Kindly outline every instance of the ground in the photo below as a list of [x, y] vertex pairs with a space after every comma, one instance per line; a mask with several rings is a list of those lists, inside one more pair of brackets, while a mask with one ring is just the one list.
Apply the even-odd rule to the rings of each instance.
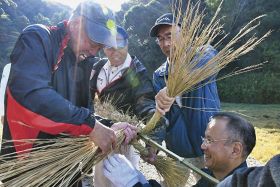
[[242, 104], [222, 103], [222, 111], [229, 111], [236, 112], [244, 117], [252, 123], [256, 129], [256, 133], [257, 139], [256, 145], [251, 155], [254, 158], [263, 163], [265, 163], [271, 158], [275, 155], [280, 153], [280, 143], [279, 145], [280, 139], [280, 105], [276, 105], [272, 104], [271, 105], [251, 104]]

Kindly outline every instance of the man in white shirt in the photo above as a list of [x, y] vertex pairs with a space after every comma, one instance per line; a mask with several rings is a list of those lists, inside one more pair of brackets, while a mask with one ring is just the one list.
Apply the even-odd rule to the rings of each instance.
[[155, 96], [153, 87], [151, 79], [148, 77], [146, 68], [135, 56], [131, 56], [128, 52], [128, 36], [126, 32], [122, 27], [118, 26], [117, 29], [117, 48], [104, 48], [105, 55], [109, 58], [102, 59], [98, 62], [93, 65], [93, 68], [90, 83], [90, 87], [91, 95], [94, 100], [96, 95], [103, 103], [107, 99], [114, 102], [113, 104], [115, 105], [117, 109], [121, 111], [130, 115], [135, 115], [141, 120], [154, 113], [155, 107], [154, 96]]
[[[135, 115], [141, 120], [150, 116], [154, 113], [155, 107], [154, 96], [155, 96], [151, 80], [148, 78], [147, 71], [143, 64], [134, 56], [131, 56], [128, 52], [128, 36], [126, 32], [122, 27], [118, 26], [117, 29], [117, 48], [105, 48], [104, 52], [108, 59], [103, 59], [96, 63], [93, 67], [90, 83], [92, 98], [95, 99], [97, 95], [102, 103], [108, 99], [113, 102], [116, 108], [121, 111], [130, 115]], [[107, 187], [114, 186], [103, 174], [103, 163], [98, 163], [95, 168], [95, 186], [102, 187]], [[123, 152], [136, 168], [138, 168], [139, 156], [132, 148]]]

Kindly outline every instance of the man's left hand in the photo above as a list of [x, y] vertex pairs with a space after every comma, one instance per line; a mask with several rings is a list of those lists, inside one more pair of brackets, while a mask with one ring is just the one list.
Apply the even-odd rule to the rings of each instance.
[[143, 160], [153, 165], [154, 165], [157, 158], [158, 149], [157, 151], [157, 149], [150, 146], [147, 147], [148, 151], [148, 155], [146, 156], [141, 157]]

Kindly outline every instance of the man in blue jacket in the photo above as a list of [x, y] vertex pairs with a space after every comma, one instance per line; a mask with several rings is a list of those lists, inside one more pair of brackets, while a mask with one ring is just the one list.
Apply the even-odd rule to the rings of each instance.
[[[205, 136], [202, 137], [203, 143], [200, 145], [204, 153], [204, 162], [205, 168], [202, 170], [218, 180], [222, 180], [228, 176], [234, 173], [240, 172], [246, 169], [247, 167], [246, 159], [252, 151], [255, 146], [256, 142], [256, 137], [255, 130], [252, 124], [243, 118], [233, 113], [221, 112], [212, 116], [210, 121], [205, 132]], [[211, 183], [203, 177], [198, 182], [194, 187], [214, 187], [215, 185]]]
[[[116, 142], [116, 136], [113, 129], [107, 127], [102, 124], [95, 119], [94, 111], [90, 109], [89, 83], [86, 84], [84, 80], [89, 80], [91, 68], [84, 68], [88, 64], [84, 64], [81, 61], [90, 56], [94, 56], [103, 46], [112, 47], [116, 45], [116, 29], [114, 15], [111, 10], [93, 1], [85, 1], [77, 7], [68, 21], [61, 22], [56, 26], [49, 27], [37, 24], [29, 26], [23, 30], [17, 41], [10, 57], [12, 65], [5, 100], [4, 139], [9, 140], [52, 138], [59, 136], [59, 134], [64, 133], [72, 135], [82, 135], [89, 134], [90, 139], [105, 153], [111, 150], [112, 146], [114, 147]], [[33, 147], [32, 143], [28, 144], [17, 142], [2, 145], [2, 154], [13, 153], [19, 153]], [[127, 134], [127, 143], [136, 133], [136, 128], [126, 123], [122, 123], [114, 129], [123, 128], [130, 128], [133, 133]]]
[[[164, 54], [167, 58], [166, 62], [161, 65], [153, 74], [153, 82], [156, 93], [156, 107], [158, 111], [168, 119], [170, 125], [166, 130], [166, 135], [161, 139], [166, 141], [166, 145], [168, 149], [182, 157], [186, 158], [195, 165], [200, 168], [203, 166], [203, 152], [200, 146], [202, 142], [200, 137], [203, 136], [208, 123], [211, 116], [220, 110], [220, 102], [215, 81], [215, 77], [211, 77], [211, 81], [207, 80], [201, 82], [194, 91], [184, 93], [176, 98], [171, 98], [167, 96], [165, 78], [168, 78], [168, 70], [171, 45], [171, 31], [172, 27], [176, 27], [179, 33], [180, 31], [180, 24], [175, 26], [174, 21], [175, 19], [172, 13], [166, 13], [158, 18], [150, 31], [150, 37], [156, 37], [156, 41]], [[201, 65], [204, 64], [216, 55], [217, 51], [211, 46], [201, 46], [207, 48], [205, 53], [201, 60]], [[151, 155], [156, 153], [151, 151]]]

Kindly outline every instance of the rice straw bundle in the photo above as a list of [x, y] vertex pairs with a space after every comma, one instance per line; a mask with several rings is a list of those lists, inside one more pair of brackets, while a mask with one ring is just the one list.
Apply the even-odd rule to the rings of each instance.
[[158, 155], [154, 165], [157, 170], [164, 180], [164, 183], [169, 187], [182, 187], [186, 186], [190, 173], [191, 170], [186, 167], [179, 162], [176, 161], [172, 158], [164, 156]]
[[[78, 179], [79, 174], [84, 173], [88, 173], [94, 165], [108, 155], [101, 154], [101, 151], [91, 142], [87, 136], [76, 137], [78, 138], [68, 137], [55, 139], [39, 140], [35, 141], [37, 147], [38, 148], [32, 148], [29, 153], [22, 153], [20, 157], [14, 154], [12, 155], [5, 155], [0, 157], [1, 164], [0, 165], [0, 179], [4, 184], [4, 186], [15, 186], [19, 187], [34, 186], [46, 186], [46, 187], [58, 185], [59, 186], [69, 186], [74, 182], [73, 179], [79, 180]], [[117, 131], [117, 147], [119, 147], [123, 141], [125, 137], [122, 131]], [[33, 140], [21, 140], [26, 143]]]
[[[159, 174], [163, 177], [164, 181], [168, 187], [176, 187], [185, 186], [185, 184], [186, 184], [191, 170], [179, 162], [178, 162], [172, 158], [160, 155], [158, 155], [155, 161], [154, 165]], [[133, 140], [132, 144], [136, 150], [137, 149], [140, 153], [140, 154], [144, 156], [148, 154], [146, 148], [142, 146], [139, 142]]]
[[125, 114], [116, 109], [114, 105], [114, 101], [108, 100], [110, 99], [105, 99], [104, 102], [100, 103], [100, 102], [98, 99], [94, 104], [94, 108], [97, 114], [103, 116], [101, 117], [106, 118], [111, 120], [114, 122], [121, 122], [119, 121], [127, 122], [135, 126], [140, 127], [140, 126], [142, 123], [142, 122], [138, 120], [136, 116], [133, 116]]
[[[184, 92], [188, 92], [196, 89], [196, 85], [201, 82], [210, 78], [215, 75], [228, 64], [243, 55], [251, 51], [270, 34], [271, 31], [267, 32], [266, 34], [259, 38], [254, 35], [246, 39], [246, 37], [260, 25], [259, 21], [262, 16], [257, 17], [244, 26], [214, 57], [205, 64], [201, 64], [201, 60], [209, 51], [209, 47], [213, 42], [215, 38], [223, 33], [221, 21], [217, 16], [221, 9], [221, 3], [216, 11], [216, 12], [209, 24], [205, 25], [203, 23], [205, 15], [204, 11], [199, 10], [200, 3], [192, 5], [190, 0], [188, 3], [185, 14], [182, 13], [181, 6], [182, 1], [180, 0], [179, 3], [179, 9], [173, 24], [176, 25], [181, 21], [181, 28], [179, 32], [177, 27], [172, 27], [172, 31], [171, 34], [172, 38], [168, 72], [168, 80], [166, 80], [167, 94], [170, 97], [176, 97]], [[146, 133], [151, 131], [156, 125], [161, 116], [157, 111], [141, 132]], [[219, 41], [214, 46], [215, 49], [225, 38], [227, 35]], [[238, 44], [238, 47], [234, 47]]]
[[[66, 137], [52, 139], [20, 140], [21, 143], [27, 143], [34, 142], [34, 147], [21, 153], [19, 157], [16, 153], [0, 156], [0, 179], [4, 184], [6, 186], [46, 186], [46, 187], [58, 185], [59, 186], [68, 186], [77, 180], [81, 179], [80, 174], [84, 175], [90, 171], [92, 167], [104, 158], [114, 150], [106, 154], [102, 154], [101, 150], [90, 140], [88, 136], [71, 137], [66, 135]], [[124, 119], [131, 123], [136, 121], [128, 117], [120, 114], [110, 106], [106, 104], [106, 111], [104, 107], [99, 107], [100, 110], [104, 112], [110, 111], [108, 114]], [[116, 131], [117, 141], [117, 145], [115, 150], [119, 150], [120, 147], [125, 138], [125, 134], [121, 131]], [[9, 143], [14, 141], [5, 141]]]
[[[32, 140], [21, 140], [21, 142], [26, 143], [34, 142], [35, 147], [30, 149], [21, 154], [20, 157], [15, 154], [4, 155], [0, 157], [0, 179], [4, 184], [6, 186], [46, 186], [46, 187], [58, 185], [59, 186], [68, 186], [77, 180], [81, 179], [83, 175], [89, 172], [95, 164], [96, 164], [109, 154], [102, 154], [100, 150], [90, 141], [88, 136], [72, 137], [67, 136], [62, 138], [41, 140], [40, 139]], [[166, 157], [159, 157], [155, 165], [159, 172], [167, 182], [172, 184], [172, 179], [174, 180], [175, 177], [180, 179], [181, 183], [187, 180], [186, 175], [186, 167], [179, 164], [174, 160]], [[119, 113], [109, 102], [102, 103], [104, 104], [96, 103], [95, 105], [98, 112], [106, 117], [109, 117], [115, 121], [120, 121], [125, 120], [132, 124], [138, 124], [136, 117], [131, 117], [127, 115]], [[110, 152], [118, 151], [125, 137], [123, 131], [117, 131], [117, 148]], [[135, 139], [132, 143], [141, 155], [147, 155], [146, 149], [138, 142]], [[172, 170], [172, 173], [166, 173], [167, 169]], [[178, 186], [177, 184], [172, 186]]]
[[[158, 172], [164, 179], [168, 187], [174, 187], [185, 186], [186, 183], [188, 179], [188, 175], [186, 174], [190, 172], [188, 168], [175, 160], [171, 158], [164, 156], [157, 156], [157, 158], [154, 164], [155, 167]], [[124, 119], [124, 118], [128, 121], [133, 124], [135, 124], [137, 120], [135, 116], [133, 117], [127, 115], [121, 114], [115, 110], [114, 106], [112, 105], [110, 101], [106, 101], [108, 102], [99, 103], [95, 103], [96, 109], [100, 115], [104, 116], [104, 117], [112, 119], [115, 121], [120, 121]], [[148, 152], [146, 148], [141, 145], [141, 143], [136, 140], [133, 140], [130, 144], [134, 146], [134, 148], [138, 151], [141, 156], [147, 156]], [[142, 124], [138, 123], [138, 127]]]

